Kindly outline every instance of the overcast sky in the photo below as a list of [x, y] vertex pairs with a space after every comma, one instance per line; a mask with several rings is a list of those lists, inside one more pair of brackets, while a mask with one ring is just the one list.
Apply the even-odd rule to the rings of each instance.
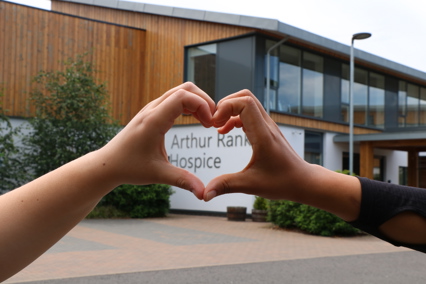
[[[352, 34], [360, 32], [372, 32], [372, 37], [365, 40], [356, 41], [355, 46], [357, 48], [416, 69], [426, 72], [426, 0], [255, 0], [216, 0], [212, 1], [190, 0], [148, 0], [144, 1], [130, 0], [131, 1], [220, 12], [277, 19], [284, 23], [291, 25], [350, 46]], [[9, 1], [30, 5], [34, 5], [47, 9], [51, 6], [48, 0], [21, 0], [19, 1]]]

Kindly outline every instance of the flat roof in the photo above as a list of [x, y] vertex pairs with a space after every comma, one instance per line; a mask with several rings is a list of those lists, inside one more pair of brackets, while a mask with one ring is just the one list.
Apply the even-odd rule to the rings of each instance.
[[[173, 17], [187, 19], [247, 27], [259, 29], [275, 33], [284, 36], [289, 36], [299, 41], [350, 57], [350, 46], [329, 39], [309, 32], [305, 30], [286, 24], [274, 19], [232, 14], [200, 10], [150, 4], [118, 0], [51, 0], [56, 1], [72, 2], [83, 4], [130, 11]], [[354, 55], [357, 59], [419, 80], [426, 81], [426, 73], [421, 71], [372, 54], [355, 48]]]

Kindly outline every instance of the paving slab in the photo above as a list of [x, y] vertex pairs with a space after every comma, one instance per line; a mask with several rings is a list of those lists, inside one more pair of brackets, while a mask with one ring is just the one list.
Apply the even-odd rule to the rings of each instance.
[[[21, 283], [39, 281], [51, 281], [57, 279], [87, 279], [94, 277], [114, 278], [119, 275], [160, 271], [212, 267], [222, 267], [232, 265], [270, 263], [282, 261], [308, 260], [350, 256], [375, 255], [394, 253], [410, 252], [409, 249], [395, 247], [371, 236], [340, 238], [319, 237], [291, 231], [277, 230], [270, 223], [246, 222], [232, 222], [223, 217], [180, 215], [170, 215], [166, 218], [107, 220], [84, 220], [47, 252], [22, 271], [3, 283]], [[114, 283], [133, 283], [120, 281]]]

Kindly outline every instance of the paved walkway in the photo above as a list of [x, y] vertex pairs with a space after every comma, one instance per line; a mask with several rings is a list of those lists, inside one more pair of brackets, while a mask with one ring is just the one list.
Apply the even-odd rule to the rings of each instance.
[[167, 218], [134, 220], [84, 220], [57, 244], [28, 267], [3, 283], [19, 283], [44, 280], [151, 271], [251, 263], [259, 263], [275, 261], [312, 259], [324, 257], [351, 256], [409, 251], [408, 249], [398, 248], [370, 236], [343, 238], [331, 238], [312, 236], [294, 232], [273, 229], [269, 223], [243, 222], [231, 222], [222, 217], [191, 216], [185, 215], [171, 215]]

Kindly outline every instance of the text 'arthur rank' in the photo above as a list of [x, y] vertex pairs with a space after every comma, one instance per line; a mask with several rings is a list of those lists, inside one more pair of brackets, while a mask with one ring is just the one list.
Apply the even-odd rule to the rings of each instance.
[[[221, 148], [244, 147], [251, 146], [246, 136], [247, 135], [240, 135], [220, 134], [218, 133], [216, 137], [210, 136], [197, 136], [192, 133], [183, 136], [175, 134], [173, 137], [170, 149], [174, 150], [181, 149], [203, 149], [210, 150], [210, 152], [215, 152], [213, 148]], [[220, 156], [209, 156], [205, 152], [200, 156], [184, 156], [180, 154], [171, 154], [168, 156], [169, 162], [181, 168], [192, 170], [196, 173], [200, 169], [220, 169], [222, 160]]]

